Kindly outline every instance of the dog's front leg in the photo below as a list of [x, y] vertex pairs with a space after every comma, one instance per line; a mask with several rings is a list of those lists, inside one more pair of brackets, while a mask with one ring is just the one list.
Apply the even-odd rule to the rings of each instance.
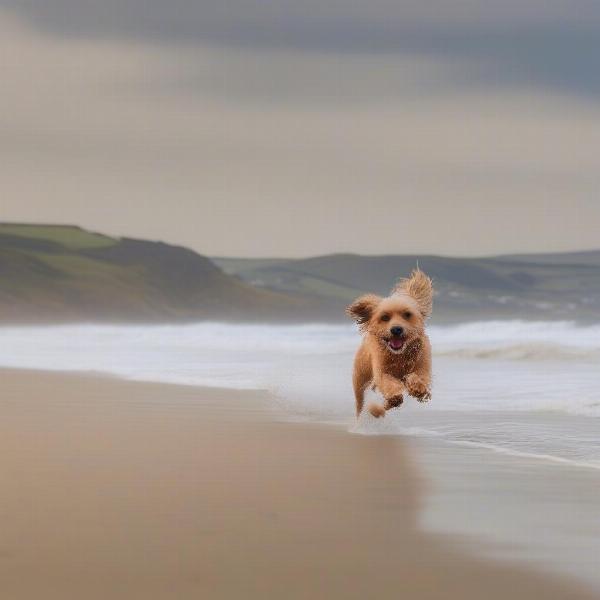
[[417, 372], [412, 372], [405, 379], [407, 389], [409, 394], [421, 402], [425, 402], [431, 399], [430, 382], [426, 374]]
[[399, 406], [403, 403], [403, 393], [405, 392], [405, 388], [401, 380], [393, 376], [386, 373], [382, 373], [375, 382], [375, 385], [385, 399], [384, 407], [386, 411]]
[[421, 402], [427, 401], [431, 399], [431, 348], [428, 338], [424, 337], [423, 345], [413, 370], [405, 378], [406, 386], [409, 394]]

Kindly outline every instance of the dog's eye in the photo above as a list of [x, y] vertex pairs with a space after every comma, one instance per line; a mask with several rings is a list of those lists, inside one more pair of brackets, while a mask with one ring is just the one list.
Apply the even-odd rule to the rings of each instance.
[[381, 317], [381, 321], [385, 321], [384, 322], [390, 321], [390, 317], [391, 318], [389, 314], [383, 314]]
[[403, 313], [403, 317], [408, 320], [412, 317], [412, 313], [410, 311], [406, 311]]

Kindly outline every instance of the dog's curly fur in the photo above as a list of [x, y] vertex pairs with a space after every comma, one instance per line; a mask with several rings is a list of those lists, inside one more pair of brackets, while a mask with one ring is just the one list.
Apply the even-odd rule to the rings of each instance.
[[384, 396], [384, 405], [375, 404], [369, 405], [369, 412], [376, 417], [384, 416], [386, 411], [402, 404], [405, 392], [422, 402], [431, 399], [431, 346], [425, 331], [425, 322], [432, 310], [433, 287], [430, 278], [417, 268], [409, 278], [400, 280], [393, 289], [391, 295], [385, 298], [370, 294], [359, 297], [347, 309], [347, 314], [357, 322], [364, 338], [357, 352], [354, 364], [353, 380], [356, 402], [356, 413], [358, 418], [363, 408], [365, 391], [370, 385]]

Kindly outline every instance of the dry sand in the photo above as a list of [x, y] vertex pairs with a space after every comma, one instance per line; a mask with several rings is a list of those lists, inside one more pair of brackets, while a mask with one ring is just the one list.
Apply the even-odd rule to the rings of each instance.
[[450, 542], [418, 531], [417, 521], [422, 489], [405, 440], [397, 437], [364, 437], [325, 427], [274, 422], [261, 394], [119, 381], [101, 377], [6, 371], [0, 374], [0, 458], [2, 481], [0, 511], [0, 588], [6, 600], [157, 600], [279, 598], [387, 598], [464, 600], [575, 599], [593, 598], [573, 584], [515, 566], [485, 562], [454, 549]]

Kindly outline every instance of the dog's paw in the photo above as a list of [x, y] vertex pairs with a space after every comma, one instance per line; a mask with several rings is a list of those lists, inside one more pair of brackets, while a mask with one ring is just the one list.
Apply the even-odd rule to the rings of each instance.
[[369, 412], [373, 417], [377, 418], [384, 417], [386, 412], [385, 408], [378, 404], [374, 403], [371, 403], [368, 408]]
[[385, 400], [384, 406], [385, 410], [389, 410], [400, 406], [403, 404], [403, 397], [402, 394], [387, 398]]
[[426, 391], [426, 393], [421, 396], [414, 396], [419, 402], [424, 403], [429, 402], [427, 401], [431, 400], [431, 395], [430, 391]]
[[419, 401], [422, 402], [426, 402], [431, 399], [431, 392], [423, 381], [415, 374], [412, 374], [407, 377], [406, 382], [408, 393]]

